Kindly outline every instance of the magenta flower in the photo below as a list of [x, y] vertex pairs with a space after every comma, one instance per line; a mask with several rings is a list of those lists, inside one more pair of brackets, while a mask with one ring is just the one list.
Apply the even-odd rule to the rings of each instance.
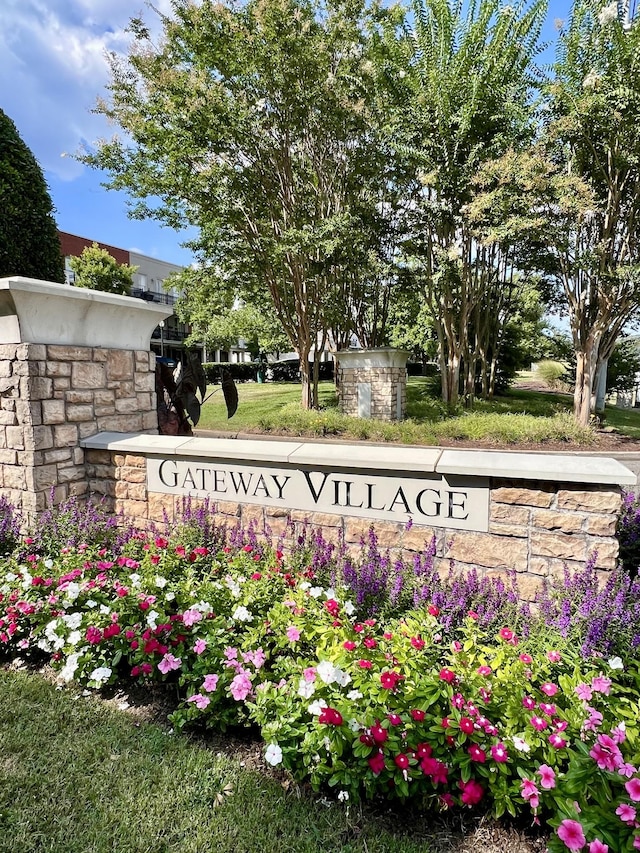
[[598, 839], [595, 839], [589, 844], [588, 853], [608, 853], [609, 849], [608, 845], [604, 843]]
[[539, 716], [533, 716], [530, 721], [531, 725], [538, 731], [542, 731], [548, 727], [548, 722], [543, 718]]
[[311, 682], [315, 681], [316, 677], [316, 669], [313, 667], [309, 667], [304, 669], [303, 676], [306, 682]]
[[197, 639], [194, 644], [193, 650], [196, 655], [199, 655], [203, 653], [207, 647], [206, 641], [202, 639]]
[[619, 775], [630, 779], [632, 777], [637, 773], [637, 769], [635, 766], [628, 763], [623, 763], [616, 769]]
[[531, 710], [535, 708], [537, 703], [532, 697], [526, 696], [522, 700], [522, 704], [525, 709]]
[[554, 733], [549, 736], [548, 740], [552, 747], [559, 749], [563, 748], [567, 745], [567, 741], [558, 734]]
[[558, 663], [561, 659], [561, 653], [555, 650], [551, 650], [547, 652], [547, 657], [550, 662], [554, 663]]
[[184, 612], [182, 618], [183, 624], [187, 627], [192, 627], [196, 623], [202, 620], [203, 617], [201, 612], [194, 608], [190, 608]]
[[170, 653], [166, 653], [158, 665], [158, 670], [164, 674], [166, 674], [171, 671], [179, 669], [182, 663], [181, 659], [176, 657]]
[[508, 754], [505, 745], [501, 742], [496, 744], [491, 747], [491, 758], [498, 763], [505, 763], [508, 759]]
[[484, 676], [488, 676], [491, 674], [492, 670], [490, 666], [483, 665], [478, 667], [476, 671], [480, 675]]
[[575, 691], [579, 699], [583, 701], [590, 701], [592, 698], [592, 688], [587, 684], [582, 682], [576, 686]]
[[586, 842], [583, 830], [581, 824], [576, 820], [565, 819], [561, 823], [557, 831], [558, 836], [564, 843], [567, 848], [571, 851], [577, 851], [582, 849]]
[[635, 823], [637, 814], [635, 808], [627, 804], [622, 804], [616, 809], [616, 813], [624, 823], [632, 827]]
[[484, 792], [484, 788], [476, 781], [471, 779], [467, 782], [463, 782], [461, 779], [458, 784], [461, 789], [461, 801], [467, 805], [475, 805], [482, 799]]
[[555, 695], [558, 690], [558, 686], [551, 682], [546, 682], [540, 685], [540, 690], [548, 696], [551, 697]]
[[554, 770], [550, 766], [543, 764], [538, 768], [537, 773], [541, 779], [541, 787], [548, 790], [553, 789], [556, 785], [556, 778]]
[[291, 642], [297, 642], [300, 638], [301, 632], [297, 627], [293, 626], [289, 626], [286, 631], [287, 639]]
[[486, 760], [486, 754], [476, 743], [470, 746], [468, 751], [472, 761], [479, 763], [484, 763]]
[[235, 676], [231, 684], [229, 689], [233, 697], [237, 701], [242, 701], [248, 696], [252, 688], [252, 682], [244, 672], [242, 672]]
[[631, 800], [635, 802], [640, 801], [640, 779], [634, 778], [625, 783], [625, 788]]
[[216, 674], [209, 674], [205, 676], [203, 685], [203, 689], [208, 692], [216, 691], [217, 684], [220, 677]]
[[602, 734], [598, 736], [597, 741], [589, 752], [590, 757], [594, 759], [601, 770], [605, 770], [613, 772], [624, 763], [622, 755], [619, 748], [613, 739], [606, 735]]
[[533, 809], [537, 809], [539, 805], [539, 790], [533, 781], [525, 778], [521, 783], [521, 796]]
[[204, 696], [198, 693], [188, 697], [187, 702], [193, 702], [199, 710], [204, 710], [210, 703], [209, 697]]

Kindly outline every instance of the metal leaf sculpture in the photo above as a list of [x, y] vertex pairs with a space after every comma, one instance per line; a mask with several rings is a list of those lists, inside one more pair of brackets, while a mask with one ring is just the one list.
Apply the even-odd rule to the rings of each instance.
[[229, 419], [234, 415], [238, 407], [238, 393], [237, 388], [232, 378], [230, 372], [225, 368], [221, 368], [221, 385]]

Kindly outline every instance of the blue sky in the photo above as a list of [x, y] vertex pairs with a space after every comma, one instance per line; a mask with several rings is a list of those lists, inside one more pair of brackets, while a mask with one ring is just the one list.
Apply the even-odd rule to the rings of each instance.
[[[143, 222], [127, 219], [126, 195], [102, 188], [100, 173], [81, 164], [68, 155], [100, 138], [110, 136], [116, 131], [101, 117], [90, 113], [97, 97], [104, 94], [108, 75], [105, 51], [126, 52], [130, 36], [124, 31], [129, 18], [142, 13], [150, 25], [158, 19], [144, 4], [144, 0], [0, 0], [0, 106], [13, 121], [43, 169], [55, 207], [58, 227], [62, 230], [175, 263], [187, 265], [193, 260], [190, 252], [179, 245], [186, 237], [153, 221]], [[555, 35], [554, 20], [566, 16], [570, 0], [551, 0], [544, 39], [553, 42]], [[154, 0], [154, 6], [164, 13], [170, 13], [170, 0]]]

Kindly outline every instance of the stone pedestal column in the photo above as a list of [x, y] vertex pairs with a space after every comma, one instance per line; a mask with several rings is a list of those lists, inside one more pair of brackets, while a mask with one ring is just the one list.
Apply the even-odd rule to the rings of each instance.
[[396, 421], [404, 419], [406, 411], [406, 363], [409, 355], [407, 351], [390, 348], [368, 349], [355, 349], [340, 351], [334, 355], [338, 365], [340, 405], [341, 411], [348, 415], [363, 418], [371, 418], [390, 421]]
[[83, 451], [78, 442], [101, 431], [158, 433], [155, 394], [155, 355], [148, 350], [151, 333], [160, 320], [172, 314], [170, 307], [150, 305], [134, 298], [75, 288], [65, 285], [24, 278], [0, 278], [0, 491], [28, 518], [45, 507], [51, 492], [56, 503], [69, 497], [83, 494], [89, 489]]

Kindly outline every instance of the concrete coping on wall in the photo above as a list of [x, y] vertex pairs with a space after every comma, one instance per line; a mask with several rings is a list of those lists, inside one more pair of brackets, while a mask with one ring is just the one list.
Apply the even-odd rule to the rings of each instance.
[[636, 475], [615, 459], [593, 456], [586, 457], [569, 454], [547, 456], [517, 451], [491, 451], [429, 447], [309, 442], [258, 438], [252, 439], [187, 437], [102, 432], [81, 441], [81, 446], [90, 449], [145, 456], [173, 456], [271, 463], [333, 469], [446, 474], [521, 480], [628, 486], [636, 485]]
[[0, 278], [0, 343], [31, 343], [148, 351], [152, 332], [157, 325], [172, 314], [172, 307], [151, 304], [133, 297], [107, 293], [24, 277]]
[[409, 351], [388, 347], [369, 349], [353, 349], [338, 351], [333, 354], [341, 368], [352, 368], [369, 369], [394, 367], [399, 368], [404, 368], [410, 355]]

